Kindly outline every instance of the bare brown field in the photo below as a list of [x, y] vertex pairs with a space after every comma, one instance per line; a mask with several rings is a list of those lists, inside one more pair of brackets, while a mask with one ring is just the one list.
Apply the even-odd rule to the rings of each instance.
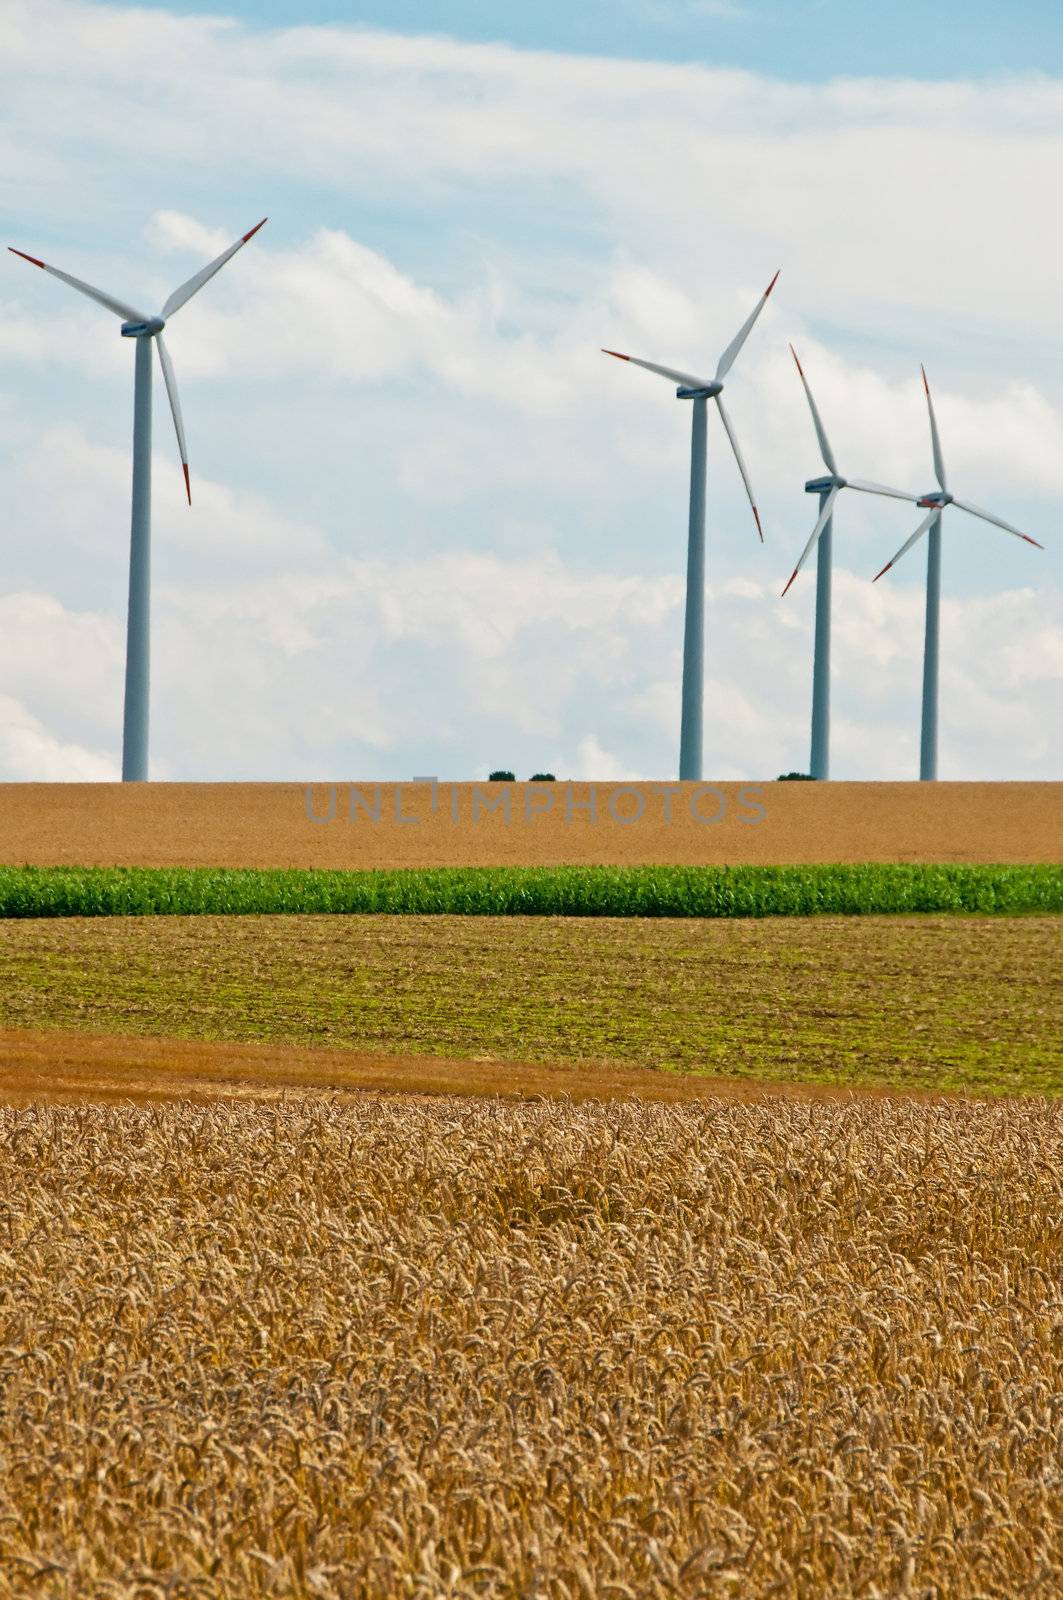
[[1063, 1288], [1059, 1242], [1063, 1107], [1040, 1103], [709, 1101], [681, 1106], [368, 1097], [255, 1104], [0, 1107], [0, 1596], [57, 1600], [280, 1597], [625, 1600], [726, 1596], [1006, 1597], [1063, 1593]]
[[[718, 785], [721, 799], [690, 785], [669, 784], [667, 801], [654, 784], [636, 784], [645, 805], [640, 820], [630, 821], [639, 802], [621, 785], [440, 785], [434, 812], [428, 784], [381, 785], [379, 822], [357, 806], [351, 821], [350, 785], [337, 785], [334, 821], [309, 821], [306, 786], [295, 784], [0, 784], [0, 861], [6, 864], [362, 868], [542, 864], [781, 864], [866, 862], [1049, 863], [1063, 861], [1063, 785], [1048, 783], [769, 783]], [[473, 789], [497, 799], [502, 788], [510, 790], [510, 818], [480, 809]], [[332, 803], [329, 785], [314, 785], [310, 796], [317, 815], [327, 818]], [[373, 784], [359, 783], [356, 790], [370, 808], [376, 804]], [[594, 790], [595, 820], [588, 812]]]

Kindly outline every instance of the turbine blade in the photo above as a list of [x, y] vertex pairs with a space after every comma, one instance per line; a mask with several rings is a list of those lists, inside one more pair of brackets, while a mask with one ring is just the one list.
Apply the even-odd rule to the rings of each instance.
[[773, 278], [751, 314], [720, 357], [715, 377], [717, 381], [722, 380], [733, 364], [763, 309], [780, 274], [777, 270]]
[[846, 486], [861, 492], [891, 497], [914, 503], [918, 503], [920, 496], [866, 480], [846, 479]]
[[603, 348], [603, 353], [633, 364], [667, 379], [680, 387], [699, 388], [708, 386], [710, 380], [702, 378], [674, 369], [625, 354]]
[[756, 502], [746, 467], [741, 454], [733, 428], [720, 396], [716, 394], [714, 398], [727, 434], [750, 502], [757, 528], [759, 538], [763, 543], [763, 534]]
[[194, 275], [172, 293], [161, 310], [160, 315], [164, 320], [168, 319], [205, 285], [259, 230], [268, 219], [264, 217], [257, 225], [239, 239], [218, 257]]
[[156, 334], [155, 340], [165, 385], [173, 418], [182, 465], [188, 502], [191, 506], [190, 477], [188, 463], [188, 454], [174, 369], [167, 349], [161, 334]]
[[123, 321], [140, 322], [148, 320], [144, 313], [87, 283], [13, 247], [8, 247], [9, 251], [70, 286], [120, 317]]
[[836, 486], [830, 490], [813, 531], [786, 586], [782, 592], [784, 597], [802, 568], [822, 534], [827, 522], [832, 514], [839, 491]]
[[939, 507], [934, 507], [919, 526], [915, 532], [902, 546], [891, 560], [881, 570], [872, 581], [876, 582], [926, 533], [935, 519], [940, 517], [941, 511]]
[[947, 493], [947, 488], [944, 465], [934, 408], [924, 367], [921, 367], [929, 414], [935, 472], [941, 489]]
[[795, 350], [791, 344], [791, 349], [806, 395], [824, 464], [830, 472], [836, 474], [838, 469], [817, 406]]
[[1001, 519], [967, 502], [953, 498], [952, 504], [974, 516], [1004, 530], [1042, 550], [1044, 546], [1037, 541]]

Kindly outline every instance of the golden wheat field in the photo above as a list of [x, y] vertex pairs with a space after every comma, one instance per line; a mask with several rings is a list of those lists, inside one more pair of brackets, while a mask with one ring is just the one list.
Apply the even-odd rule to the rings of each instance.
[[682, 783], [467, 784], [359, 783], [98, 783], [0, 784], [0, 861], [6, 864], [346, 868], [571, 864], [683, 864], [888, 862], [1049, 863], [1063, 860], [1063, 784], [1048, 782], [982, 782]]
[[1062, 1107], [1044, 1103], [801, 1102], [791, 1099], [668, 1105], [306, 1096], [279, 1104], [45, 1106], [0, 1109], [0, 1594], [23, 1597], [503, 1597], [828, 1596], [1009, 1597], [1063, 1592], [1063, 1305], [1060, 1252]]

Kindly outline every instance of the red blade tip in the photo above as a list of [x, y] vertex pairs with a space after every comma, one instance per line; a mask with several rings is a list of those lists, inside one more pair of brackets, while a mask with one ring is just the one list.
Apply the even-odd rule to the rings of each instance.
[[45, 269], [45, 263], [13, 247], [8, 247], [10, 253], [13, 253], [41, 269]]
[[763, 543], [763, 533], [757, 507], [753, 504], [752, 509], [760, 539]]
[[892, 559], [879, 573], [875, 575], [875, 578], [871, 581], [876, 582], [894, 565]]
[[632, 358], [625, 354], [611, 350], [605, 349], [603, 347], [601, 352], [619, 359], [628, 361]]
[[766, 299], [771, 293], [780, 275], [781, 269], [777, 269], [777, 270], [766, 290], [764, 298]]
[[925, 392], [929, 398], [929, 389], [927, 377], [924, 366], [921, 363], [921, 370]]
[[782, 597], [784, 597], [795, 580], [799, 569], [795, 568], [782, 593]]
[[191, 494], [189, 468], [187, 463], [182, 463], [183, 472], [187, 496], [189, 505], [191, 505]]
[[1022, 536], [1025, 540], [1039, 549], [1044, 550], [1045, 547], [1029, 536], [1023, 535]]
[[796, 352], [792, 344], [788, 347], [790, 348], [799, 372], [803, 378], [804, 376], [802, 367]]
[[265, 216], [259, 223], [243, 236], [242, 241], [244, 243], [248, 242], [269, 219]]

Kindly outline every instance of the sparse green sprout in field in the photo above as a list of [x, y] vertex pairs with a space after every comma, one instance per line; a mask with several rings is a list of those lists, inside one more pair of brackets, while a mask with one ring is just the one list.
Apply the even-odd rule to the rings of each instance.
[[[8, 1030], [54, 1031], [62, 1081], [70, 1081], [60, 1042], [71, 1032], [296, 1049], [326, 1046], [325, 1082], [343, 1083], [342, 1053], [391, 1057], [387, 1082], [404, 1083], [402, 1059], [496, 1064], [502, 1092], [529, 1092], [528, 1062], [548, 1063], [562, 1092], [581, 1073], [608, 1082], [612, 1062], [674, 1078], [676, 1074], [995, 1095], [1063, 1094], [1063, 989], [1049, 975], [1063, 966], [1063, 919], [1056, 917], [828, 917], [718, 920], [491, 916], [293, 917], [156, 916], [0, 920], [0, 1090], [50, 1084], [46, 1053], [27, 1061]], [[148, 1046], [141, 1061], [144, 1075], [163, 1064]], [[262, 1062], [233, 1068], [259, 1078]]]

